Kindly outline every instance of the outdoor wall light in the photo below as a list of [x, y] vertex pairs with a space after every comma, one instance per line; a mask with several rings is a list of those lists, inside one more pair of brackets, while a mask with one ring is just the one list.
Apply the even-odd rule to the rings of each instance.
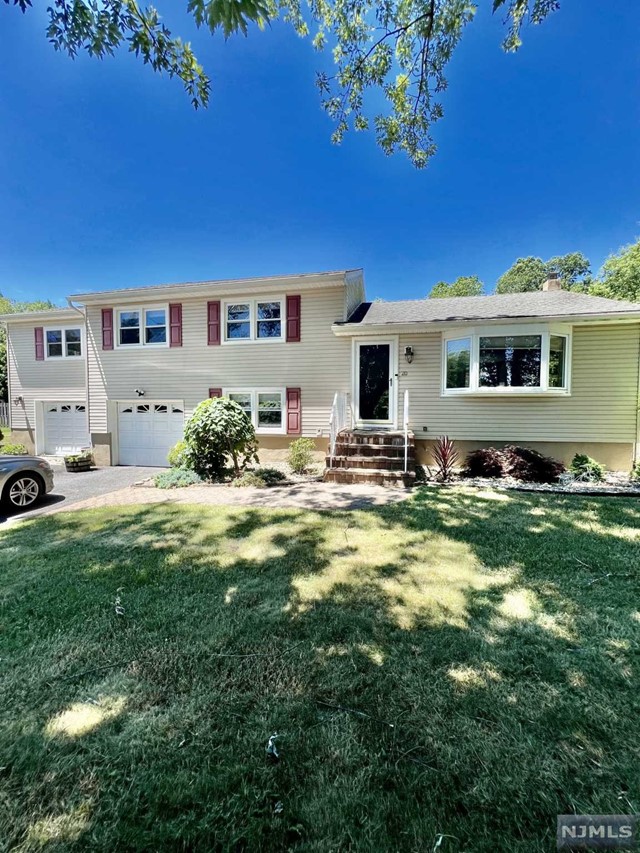
[[135, 392], [138, 397], [144, 397], [145, 395], [145, 391], [140, 389], [135, 389]]
[[411, 345], [405, 347], [404, 352], [404, 356], [407, 363], [410, 364], [412, 363], [414, 356], [414, 351]]
[[14, 397], [13, 402], [14, 406], [17, 406], [23, 404], [24, 400], [23, 396], [19, 396], [15, 398]]

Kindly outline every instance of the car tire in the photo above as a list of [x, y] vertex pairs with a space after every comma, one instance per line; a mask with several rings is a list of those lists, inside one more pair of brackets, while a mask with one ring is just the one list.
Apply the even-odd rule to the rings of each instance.
[[2, 496], [2, 501], [6, 507], [16, 510], [26, 510], [36, 505], [44, 493], [44, 485], [42, 480], [38, 475], [28, 472], [19, 472], [9, 479], [6, 484]]

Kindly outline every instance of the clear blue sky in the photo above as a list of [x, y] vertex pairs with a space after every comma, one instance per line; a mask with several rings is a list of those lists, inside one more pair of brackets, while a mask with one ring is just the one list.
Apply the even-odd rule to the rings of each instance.
[[385, 158], [370, 134], [350, 134], [340, 148], [330, 145], [331, 123], [321, 109], [313, 79], [322, 59], [284, 24], [227, 42], [195, 31], [174, 0], [156, 0], [172, 28], [190, 39], [214, 82], [210, 109], [195, 114], [179, 83], [157, 75], [125, 53], [101, 62], [83, 56], [74, 62], [52, 50], [44, 37], [44, 8], [25, 14], [0, 3], [0, 293], [19, 299], [50, 298], [56, 302], [72, 292], [166, 282], [364, 267], [369, 298], [418, 298], [438, 280], [478, 273], [488, 290], [519, 255], [549, 256], [581, 249], [597, 269], [607, 254], [640, 235], [640, 11], [637, 0], [569, 0], [540, 27], [528, 27], [523, 48], [514, 56], [501, 52], [502, 22], [489, 14], [490, 0], [481, 0], [477, 19], [468, 28], [450, 68], [444, 118], [435, 129], [439, 152], [426, 170], [418, 173], [402, 155]]

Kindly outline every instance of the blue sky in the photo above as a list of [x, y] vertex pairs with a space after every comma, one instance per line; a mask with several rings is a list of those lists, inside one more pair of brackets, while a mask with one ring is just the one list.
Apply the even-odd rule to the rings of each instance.
[[401, 154], [387, 159], [370, 134], [349, 134], [340, 148], [330, 144], [331, 123], [320, 107], [313, 76], [324, 60], [283, 24], [225, 42], [195, 29], [171, 0], [156, 0], [172, 29], [191, 39], [214, 84], [209, 110], [194, 113], [179, 83], [157, 75], [125, 53], [101, 62], [83, 56], [74, 62], [52, 50], [44, 38], [44, 9], [22, 13], [0, 4], [0, 293], [19, 299], [49, 298], [57, 302], [73, 292], [167, 282], [364, 267], [369, 298], [419, 298], [438, 280], [477, 273], [490, 291], [499, 275], [520, 255], [550, 256], [581, 249], [597, 269], [608, 253], [640, 236], [640, 17], [635, 0], [606, 4], [592, 0], [569, 0], [540, 27], [528, 27], [523, 48], [514, 56], [500, 50], [503, 27], [484, 0], [449, 69], [449, 89], [444, 98], [445, 116], [434, 131], [439, 151], [428, 168], [418, 173]]

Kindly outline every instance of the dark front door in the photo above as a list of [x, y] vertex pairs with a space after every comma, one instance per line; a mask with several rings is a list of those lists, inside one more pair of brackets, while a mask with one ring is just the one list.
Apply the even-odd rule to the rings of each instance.
[[358, 419], [362, 422], [372, 422], [390, 423], [393, 419], [392, 400], [391, 343], [358, 343]]

